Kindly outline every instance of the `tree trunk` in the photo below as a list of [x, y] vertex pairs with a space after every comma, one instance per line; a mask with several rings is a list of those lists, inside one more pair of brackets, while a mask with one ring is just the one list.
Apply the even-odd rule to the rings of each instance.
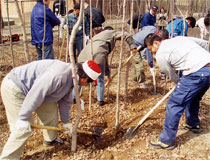
[[12, 60], [13, 69], [15, 67], [14, 58], [13, 46], [12, 41], [12, 36], [10, 24], [9, 17], [9, 13], [8, 0], [6, 0], [7, 8], [7, 14], [8, 26], [9, 30], [10, 44], [10, 48]]
[[120, 58], [118, 72], [118, 78], [117, 91], [117, 95], [116, 99], [117, 103], [116, 110], [116, 119], [115, 128], [118, 129], [119, 125], [119, 107], [120, 103], [119, 105], [120, 88], [121, 71], [122, 60], [123, 50], [124, 32], [125, 18], [125, 10], [126, 0], [124, 0], [123, 3], [123, 21], [122, 30], [121, 45]]
[[[90, 6], [89, 4], [90, 8], [90, 37], [91, 45], [90, 49], [91, 55], [91, 60], [93, 60], [93, 38], [92, 40], [93, 35], [92, 24], [93, 20], [92, 22], [93, 18], [92, 20], [92, 0], [90, 0]], [[91, 110], [92, 100], [92, 84], [90, 83], [89, 98], [89, 110]]]
[[72, 65], [72, 77], [73, 79], [75, 92], [77, 105], [77, 109], [78, 113], [76, 117], [75, 124], [73, 128], [72, 139], [72, 144], [71, 149], [74, 153], [76, 151], [77, 141], [77, 130], [78, 126], [81, 116], [82, 112], [81, 111], [81, 107], [78, 88], [78, 83], [76, 69], [74, 57], [73, 52], [73, 45], [76, 33], [78, 28], [81, 23], [83, 16], [82, 17], [84, 10], [84, 0], [81, 0], [80, 7], [80, 12], [79, 17], [77, 22], [74, 26], [71, 35], [69, 45], [69, 50], [70, 58]]
[[2, 35], [3, 21], [2, 15], [1, 4], [1, 0], [0, 1], [0, 43], [2, 43]]
[[29, 52], [28, 48], [27, 39], [25, 25], [23, 21], [22, 15], [21, 14], [19, 5], [17, 1], [18, 0], [13, 1], [15, 2], [16, 9], [18, 14], [18, 16], [20, 20], [23, 34], [24, 49], [24, 50], [26, 58], [27, 63], [31, 62], [30, 61], [29, 56]]

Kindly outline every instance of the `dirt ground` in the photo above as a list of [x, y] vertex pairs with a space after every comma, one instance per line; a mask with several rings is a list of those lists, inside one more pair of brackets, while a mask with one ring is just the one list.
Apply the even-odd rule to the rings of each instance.
[[[153, 159], [168, 160], [210, 160], [210, 90], [208, 90], [202, 100], [199, 114], [201, 121], [202, 132], [197, 134], [181, 129], [181, 126], [185, 121], [184, 115], [180, 121], [175, 148], [173, 151], [154, 149], [148, 146], [148, 140], [157, 138], [161, 132], [165, 117], [166, 100], [161, 104], [141, 126], [137, 131], [136, 135], [132, 137], [125, 137], [124, 134], [128, 128], [137, 126], [136, 125], [164, 95], [164, 82], [160, 77], [160, 71], [156, 65], [157, 73], [156, 77], [157, 83], [157, 90], [160, 94], [156, 95], [152, 95], [153, 88], [152, 77], [149, 71], [149, 68], [146, 62], [144, 62], [145, 66], [146, 82], [148, 89], [140, 89], [132, 79], [131, 65], [129, 70], [128, 87], [128, 96], [125, 95], [125, 75], [126, 69], [124, 68], [121, 75], [120, 102], [120, 125], [117, 131], [115, 128], [116, 99], [117, 83], [117, 76], [110, 85], [109, 92], [109, 96], [106, 88], [105, 95], [108, 104], [101, 107], [97, 106], [96, 93], [94, 90], [92, 100], [93, 102], [91, 111], [88, 108], [88, 97], [89, 87], [84, 87], [82, 97], [85, 101], [85, 106], [79, 126], [80, 129], [92, 131], [94, 127], [100, 127], [104, 129], [101, 138], [101, 142], [97, 142], [93, 137], [83, 134], [78, 134], [77, 152], [71, 152], [71, 145], [72, 144], [53, 148], [45, 148], [42, 146], [43, 138], [40, 130], [34, 130], [26, 145], [21, 159], [26, 160], [67, 160], [74, 159], [78, 160], [89, 159], [96, 159], [107, 160], [111, 159], [118, 160], [134, 160], [138, 159], [145, 160]], [[1, 46], [0, 59], [1, 82], [4, 76], [12, 69], [12, 65], [9, 46]], [[10, 134], [4, 108], [1, 106], [0, 115], [0, 123], [1, 127], [0, 134], [0, 153]], [[14, 45], [15, 55], [15, 61], [17, 66], [26, 63], [22, 45]], [[111, 68], [112, 73], [117, 70], [118, 62], [119, 64], [120, 45], [118, 42], [114, 52]], [[71, 135], [69, 135], [59, 132], [58, 135], [70, 143], [71, 143]], [[30, 44], [29, 46], [30, 56], [33, 57], [32, 60], [36, 60], [36, 51]], [[73, 105], [70, 113], [73, 120], [75, 120], [76, 112], [76, 106]], [[165, 94], [175, 85], [172, 82], [168, 81]], [[57, 38], [54, 45], [55, 56], [58, 57], [58, 46], [62, 46], [57, 44]], [[124, 62], [126, 58], [126, 53], [124, 53], [123, 60]], [[59, 125], [61, 128], [62, 124], [60, 121]], [[61, 60], [65, 60], [64, 55]]]

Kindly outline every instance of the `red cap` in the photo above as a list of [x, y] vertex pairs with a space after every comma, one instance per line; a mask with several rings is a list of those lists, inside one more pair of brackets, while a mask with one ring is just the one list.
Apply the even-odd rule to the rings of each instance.
[[101, 74], [101, 70], [98, 64], [91, 60], [89, 60], [87, 61], [82, 64], [83, 68], [83, 69], [85, 72], [91, 79], [96, 80]]

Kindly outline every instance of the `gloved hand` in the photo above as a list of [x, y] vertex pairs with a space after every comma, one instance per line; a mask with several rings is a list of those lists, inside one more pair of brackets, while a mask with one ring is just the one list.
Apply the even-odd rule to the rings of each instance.
[[152, 75], [155, 74], [155, 68], [153, 67], [154, 68], [150, 68], [150, 71]]
[[26, 131], [32, 131], [31, 126], [29, 122], [30, 121], [26, 121], [18, 119], [16, 122], [15, 127], [17, 130]]
[[64, 133], [68, 133], [72, 134], [73, 129], [72, 128], [72, 123], [68, 122], [69, 123], [65, 123], [63, 124], [63, 128], [65, 128], [69, 129], [69, 130], [64, 132]]

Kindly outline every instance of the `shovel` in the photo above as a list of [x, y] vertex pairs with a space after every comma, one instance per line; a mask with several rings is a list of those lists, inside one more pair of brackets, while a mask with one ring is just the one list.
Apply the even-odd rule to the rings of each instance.
[[[81, 130], [79, 129], [77, 129], [77, 132], [83, 134], [92, 135], [95, 140], [99, 142], [101, 141], [101, 135], [103, 130], [102, 129], [98, 127], [94, 127], [93, 132]], [[69, 129], [67, 128], [61, 128], [49, 126], [38, 125], [36, 124], [31, 124], [31, 128], [38, 129], [44, 129], [58, 131], [69, 131]]]
[[136, 133], [136, 131], [150, 115], [166, 98], [174, 91], [175, 87], [174, 87], [159, 101], [143, 118], [139, 121], [139, 122], [134, 129], [130, 128], [128, 129], [124, 135], [124, 136], [128, 136], [126, 137], [130, 136], [134, 136]]

